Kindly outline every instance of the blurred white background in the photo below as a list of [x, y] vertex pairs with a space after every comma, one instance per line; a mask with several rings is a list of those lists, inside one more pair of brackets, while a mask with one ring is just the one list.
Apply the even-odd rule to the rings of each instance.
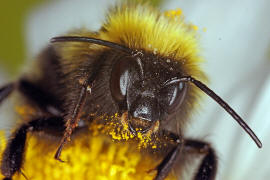
[[[227, 180], [241, 180], [243, 179], [254, 180], [270, 179], [270, 175], [269, 162], [270, 143], [268, 140], [270, 137], [270, 114], [269, 110], [270, 104], [270, 23], [269, 19], [270, 5], [270, 1], [266, 0], [248, 0], [244, 1], [240, 0], [207, 0], [203, 1], [199, 0], [169, 0], [164, 3], [163, 10], [181, 8], [187, 20], [198, 26], [200, 34], [200, 42], [202, 50], [201, 54], [207, 61], [202, 67], [208, 75], [210, 80], [209, 87], [223, 98], [239, 113], [255, 132], [261, 140], [263, 144], [263, 148], [259, 149], [249, 137], [231, 117], [212, 100], [205, 96], [201, 104], [201, 108], [194, 113], [193, 120], [188, 129], [187, 136], [202, 139], [211, 143], [216, 150], [219, 158], [218, 179]], [[59, 0], [57, 1], [51, 1], [40, 6], [30, 13], [27, 19], [25, 34], [27, 42], [27, 47], [29, 60], [33, 58], [40, 50], [48, 44], [50, 38], [64, 33], [68, 30], [81, 27], [86, 27], [92, 30], [98, 30], [103, 21], [106, 10], [110, 4], [114, 4], [114, 0], [79, 0], [75, 1], [69, 0]], [[4, 112], [4, 107], [0, 107], [1, 114]], [[2, 75], [0, 81], [5, 81]], [[206, 28], [206, 33], [201, 29]], [[1, 115], [1, 126], [2, 122], [3, 116]]]

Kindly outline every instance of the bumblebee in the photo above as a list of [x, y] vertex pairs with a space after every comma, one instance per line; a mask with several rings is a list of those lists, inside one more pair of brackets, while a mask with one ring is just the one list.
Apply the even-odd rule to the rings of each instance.
[[259, 148], [263, 146], [254, 133], [236, 112], [222, 99], [204, 84], [201, 80], [206, 80], [206, 76], [199, 66], [202, 60], [199, 54], [199, 49], [196, 38], [196, 33], [185, 23], [168, 17], [152, 7], [142, 4], [128, 4], [124, 3], [110, 9], [106, 21], [97, 33], [83, 29], [74, 31], [62, 36], [52, 38], [49, 46], [38, 57], [38, 68], [40, 72], [38, 76], [25, 75], [15, 82], [10, 83], [0, 88], [0, 103], [15, 90], [19, 91], [26, 99], [26, 103], [34, 106], [42, 112], [36, 117], [20, 125], [13, 133], [2, 155], [1, 171], [6, 179], [11, 179], [16, 172], [21, 172], [24, 157], [25, 147], [28, 132], [44, 132], [62, 137], [54, 158], [62, 162], [61, 155], [64, 146], [68, 144], [74, 131], [79, 132], [83, 129], [107, 135], [113, 140], [124, 142], [131, 141], [141, 150], [156, 154], [164, 159], [156, 166], [151, 168], [157, 171], [154, 179], [159, 180], [166, 178], [175, 166], [181, 155], [200, 154], [204, 156], [195, 174], [193, 179], [215, 179], [217, 168], [217, 158], [214, 150], [209, 143], [198, 140], [185, 138], [183, 131], [191, 113], [199, 100], [202, 91], [209, 96], [225, 109], [253, 139]]

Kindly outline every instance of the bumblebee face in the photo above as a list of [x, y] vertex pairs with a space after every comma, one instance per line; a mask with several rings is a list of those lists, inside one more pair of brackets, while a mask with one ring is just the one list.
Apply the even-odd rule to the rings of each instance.
[[179, 72], [180, 66], [178, 62], [168, 59], [161, 58], [150, 54], [137, 53], [139, 54], [132, 56], [123, 56], [117, 60], [113, 66], [110, 83], [111, 83], [111, 92], [114, 99], [117, 103], [122, 114], [122, 123], [126, 123], [130, 132], [136, 134], [137, 132], [146, 133], [150, 130], [154, 131], [158, 129], [160, 123], [163, 123], [167, 121], [177, 112], [184, 100], [188, 89], [186, 83], [178, 81], [183, 75]]

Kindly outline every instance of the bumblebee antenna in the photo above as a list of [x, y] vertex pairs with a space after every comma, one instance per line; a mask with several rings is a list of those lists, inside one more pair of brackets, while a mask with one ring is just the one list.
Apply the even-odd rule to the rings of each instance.
[[251, 129], [237, 113], [221, 98], [214, 92], [201, 82], [190, 76], [179, 78], [178, 81], [191, 82], [195, 85], [200, 89], [214, 100], [228, 112], [249, 135], [260, 149], [262, 146], [262, 144], [258, 137], [255, 134]]
[[60, 37], [55, 37], [50, 40], [51, 43], [62, 42], [84, 42], [96, 44], [103, 46], [108, 47], [122, 51], [127, 53], [132, 54], [132, 50], [125, 46], [112, 42], [104, 40], [89, 37], [73, 36], [58, 36]]

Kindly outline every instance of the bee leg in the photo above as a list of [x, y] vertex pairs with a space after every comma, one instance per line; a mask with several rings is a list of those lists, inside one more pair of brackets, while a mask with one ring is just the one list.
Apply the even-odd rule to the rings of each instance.
[[60, 104], [55, 97], [45, 91], [33, 83], [27, 80], [23, 79], [20, 79], [18, 83], [18, 89], [20, 93], [21, 93], [27, 98], [31, 101], [38, 105], [42, 110], [49, 113], [54, 116], [61, 116], [62, 112], [63, 111], [59, 109], [60, 105]]
[[3, 100], [7, 98], [15, 88], [15, 84], [14, 83], [10, 83], [0, 88], [0, 104], [1, 104]]
[[175, 141], [177, 144], [169, 153], [162, 162], [158, 165], [156, 169], [157, 169], [157, 174], [154, 180], [162, 180], [166, 178], [170, 172], [171, 172], [172, 168], [181, 152], [183, 147], [183, 143], [181, 139], [176, 139]]
[[64, 135], [56, 152], [54, 157], [55, 159], [61, 161], [59, 162], [63, 162], [60, 158], [61, 153], [64, 145], [69, 141], [70, 141], [70, 137], [73, 131], [78, 125], [79, 120], [80, 118], [80, 114], [82, 110], [86, 100], [87, 94], [90, 93], [91, 95], [91, 89], [98, 75], [100, 70], [105, 62], [106, 58], [101, 57], [95, 61], [93, 65], [94, 68], [90, 75], [87, 76], [83, 82], [81, 82], [81, 86], [80, 91], [76, 96], [76, 101], [69, 111], [69, 112], [65, 118], [66, 124], [66, 128], [64, 134]]
[[72, 113], [67, 115], [66, 128], [62, 139], [54, 157], [55, 159], [61, 161], [59, 162], [63, 162], [60, 158], [61, 152], [63, 148], [63, 146], [68, 142], [66, 141], [70, 141], [70, 138], [73, 131], [78, 125], [78, 123], [80, 119], [80, 114], [83, 107], [85, 103], [87, 94], [87, 87], [83, 86], [83, 87], [80, 92], [76, 105], [72, 111]]
[[27, 134], [27, 132], [42, 131], [47, 129], [53, 131], [59, 132], [63, 132], [65, 128], [65, 124], [63, 118], [61, 117], [51, 117], [49, 118], [41, 118], [33, 120], [26, 124], [21, 125], [12, 135], [9, 141], [8, 142], [6, 147], [2, 156], [1, 165], [1, 171], [3, 175], [4, 175], [6, 180], [11, 180], [13, 175], [17, 172], [20, 172], [21, 166], [22, 168], [24, 154], [25, 150], [25, 145]]
[[185, 140], [185, 143], [183, 151], [184, 151], [190, 154], [204, 154], [205, 156], [202, 161], [199, 167], [199, 168], [195, 174], [194, 180], [214, 180], [216, 175], [217, 167], [217, 158], [215, 152], [212, 147], [208, 143], [196, 140], [192, 140], [188, 139], [189, 140]]
[[13, 90], [17, 89], [21, 93], [29, 100], [33, 102], [37, 105], [44, 111], [54, 116], [61, 116], [62, 112], [59, 108], [60, 105], [56, 99], [56, 98], [51, 95], [40, 88], [36, 85], [26, 80], [22, 79], [15, 83], [10, 83], [1, 88], [0, 89], [0, 103], [10, 95]]

